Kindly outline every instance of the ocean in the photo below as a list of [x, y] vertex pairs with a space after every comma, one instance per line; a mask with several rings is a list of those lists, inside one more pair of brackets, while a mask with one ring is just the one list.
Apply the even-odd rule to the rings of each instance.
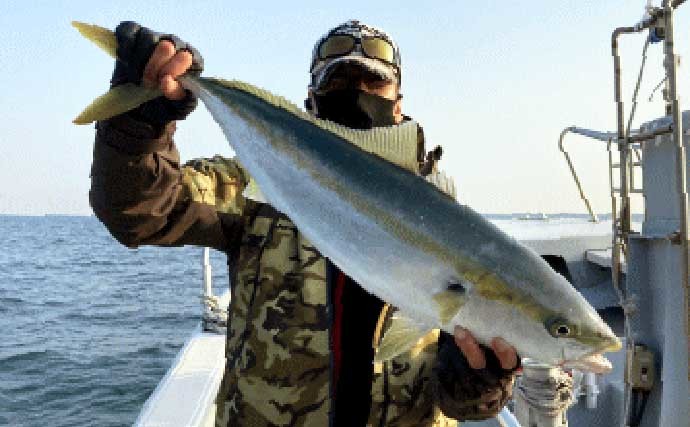
[[[165, 373], [176, 354], [199, 321], [201, 310], [201, 248], [193, 247], [127, 249], [115, 241], [96, 218], [60, 216], [25, 217], [0, 215], [0, 426], [125, 426], [134, 422], [143, 403]], [[214, 284], [217, 294], [227, 289], [228, 281], [225, 254], [211, 250]]]

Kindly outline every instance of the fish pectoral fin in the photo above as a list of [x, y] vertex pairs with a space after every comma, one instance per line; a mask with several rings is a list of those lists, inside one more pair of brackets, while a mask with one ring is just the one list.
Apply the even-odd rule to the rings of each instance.
[[162, 96], [162, 92], [158, 88], [152, 89], [139, 86], [131, 83], [116, 86], [97, 98], [78, 115], [72, 122], [76, 124], [86, 124], [100, 120], [104, 120], [129, 111], [150, 100]]
[[424, 327], [417, 322], [405, 316], [396, 313], [392, 318], [390, 326], [383, 336], [376, 350], [374, 361], [376, 363], [387, 361], [411, 349], [416, 345], [418, 341], [430, 332], [432, 328]]
[[456, 287], [449, 287], [448, 289], [437, 293], [432, 298], [437, 305], [439, 318], [443, 326], [449, 323], [462, 307], [466, 301], [464, 290], [460, 290]]
[[252, 177], [250, 179], [242, 194], [243, 197], [247, 199], [253, 200], [260, 203], [269, 203], [265, 196], [256, 182]]

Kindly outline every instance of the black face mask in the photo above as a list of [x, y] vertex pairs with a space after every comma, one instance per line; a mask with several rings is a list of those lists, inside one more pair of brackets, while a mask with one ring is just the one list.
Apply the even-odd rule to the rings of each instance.
[[390, 126], [395, 124], [393, 113], [395, 101], [391, 100], [356, 89], [341, 89], [326, 92], [325, 94], [318, 94], [314, 96], [319, 118], [329, 120], [354, 129], [370, 129], [374, 127]]

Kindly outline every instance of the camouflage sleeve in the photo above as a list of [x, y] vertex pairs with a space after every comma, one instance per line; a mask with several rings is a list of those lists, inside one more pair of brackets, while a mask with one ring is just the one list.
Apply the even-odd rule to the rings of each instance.
[[512, 370], [503, 370], [493, 351], [484, 347], [487, 364], [485, 369], [472, 369], [451, 336], [443, 331], [439, 339], [438, 353], [432, 381], [437, 403], [444, 415], [461, 421], [482, 420], [496, 416], [511, 397], [516, 368]]
[[188, 244], [212, 247], [221, 250], [229, 250], [239, 242], [244, 225], [245, 200], [241, 195], [249, 177], [235, 161], [218, 157], [193, 161], [181, 167], [177, 149], [173, 141], [175, 122], [171, 122], [159, 129], [138, 121], [125, 114], [106, 121], [98, 122], [91, 174], [90, 202], [94, 212], [118, 241], [130, 247], [145, 245], [175, 246]]

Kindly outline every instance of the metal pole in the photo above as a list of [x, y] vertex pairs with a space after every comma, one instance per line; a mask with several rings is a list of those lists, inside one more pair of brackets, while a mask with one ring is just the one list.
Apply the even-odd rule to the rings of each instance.
[[603, 142], [607, 143], [616, 138], [617, 134], [614, 132], [608, 132], [596, 131], [588, 129], [573, 126], [566, 129], [573, 133], [577, 134], [593, 139]]
[[[630, 226], [629, 194], [628, 177], [629, 165], [628, 146], [625, 142], [625, 130], [624, 105], [622, 98], [621, 64], [618, 46], [618, 37], [622, 34], [638, 32], [639, 24], [634, 27], [620, 27], [613, 30], [611, 43], [614, 68], [614, 97], [616, 105], [617, 131], [616, 140], [619, 152], [620, 183], [619, 187], [620, 207], [617, 206], [617, 199], [613, 185], [612, 164], [612, 157], [609, 161], [612, 204], [612, 284], [621, 299], [625, 297], [622, 287], [622, 259], [626, 240]], [[630, 390], [626, 386], [624, 404], [624, 414], [629, 411]]]
[[630, 143], [637, 142], [642, 142], [654, 139], [658, 136], [668, 134], [673, 132], [673, 124], [668, 125], [660, 128], [649, 132], [641, 133], [636, 134], [629, 137], [628, 140]]
[[204, 247], [203, 250], [202, 264], [203, 272], [203, 292], [204, 296], [209, 297], [213, 297], [212, 280], [212, 275], [210, 261], [210, 252], [209, 248]]
[[213, 308], [211, 305], [211, 301], [213, 301], [214, 297], [212, 285], [212, 268], [210, 262], [210, 251], [208, 247], [203, 248], [202, 261], [202, 295], [203, 315], [205, 319], [210, 317], [213, 313]]
[[631, 171], [629, 158], [630, 151], [625, 139], [626, 134], [625, 130], [624, 104], [622, 100], [622, 86], [620, 56], [618, 50], [618, 38], [619, 34], [639, 32], [635, 27], [622, 27], [614, 30], [612, 37], [612, 53], [614, 61], [614, 93], [616, 105], [617, 129], [617, 135], [618, 147], [620, 155], [620, 194], [621, 202], [619, 218], [620, 224], [619, 230], [621, 239], [625, 239], [630, 230], [630, 213], [629, 176]]
[[[690, 281], [690, 259], [688, 233], [688, 205], [686, 159], [686, 154], [683, 142], [682, 115], [679, 104], [677, 70], [678, 58], [674, 50], [674, 36], [673, 7], [683, 3], [678, 1], [674, 2], [672, 7], [670, 0], [664, 0], [664, 6], [666, 23], [666, 29], [664, 49], [665, 53], [665, 64], [669, 85], [668, 99], [671, 104], [671, 110], [674, 127], [673, 132], [673, 141], [676, 148], [676, 175], [680, 213], [680, 234], [682, 249], [681, 259], [682, 265], [682, 283], [685, 295], [685, 308], [684, 325], [686, 340], [690, 340], [690, 336], [688, 328], [690, 311], [689, 291]], [[688, 364], [689, 373], [688, 377], [690, 381], [690, 358]]]
[[578, 189], [581, 198], [584, 202], [587, 209], [590, 215], [592, 222], [598, 222], [598, 217], [594, 212], [587, 197], [585, 195], [578, 177], [574, 168], [574, 166], [567, 151], [564, 149], [563, 142], [565, 135], [569, 132], [574, 132], [576, 128], [574, 127], [568, 127], [561, 132], [559, 139], [559, 147], [560, 151], [564, 154], [574, 180]]

